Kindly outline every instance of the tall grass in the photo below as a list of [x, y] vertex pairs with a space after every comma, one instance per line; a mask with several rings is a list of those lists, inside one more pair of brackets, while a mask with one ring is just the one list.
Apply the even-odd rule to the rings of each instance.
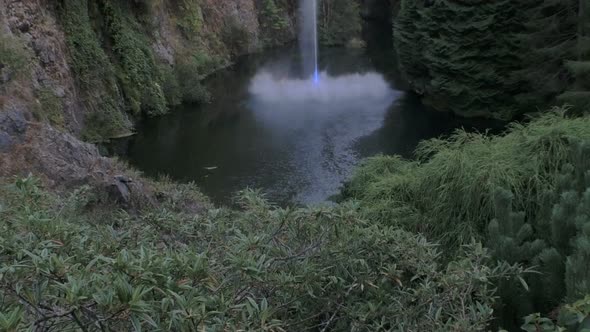
[[481, 239], [489, 222], [495, 215], [492, 193], [498, 188], [505, 188], [514, 193], [513, 207], [517, 211], [523, 211], [531, 217], [544, 203], [545, 193], [553, 188], [559, 169], [576, 158], [572, 148], [577, 142], [590, 140], [590, 117], [566, 118], [564, 109], [556, 109], [533, 120], [527, 124], [512, 124], [503, 135], [491, 136], [484, 133], [469, 133], [459, 129], [450, 138], [429, 140], [420, 144], [416, 152], [417, 159], [413, 161], [404, 160], [396, 156], [379, 156], [368, 160], [356, 172], [346, 189], [347, 196], [360, 200], [367, 216], [372, 220], [387, 224], [399, 225], [409, 230], [420, 232], [449, 246], [467, 242], [472, 238]]

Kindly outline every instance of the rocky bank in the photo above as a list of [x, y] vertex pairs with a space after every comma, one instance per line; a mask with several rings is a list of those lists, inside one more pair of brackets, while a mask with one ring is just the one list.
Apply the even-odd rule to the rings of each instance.
[[[113, 96], [114, 109], [124, 121], [127, 129], [132, 130], [133, 123], [147, 114], [141, 108], [138, 113], [129, 110], [129, 92], [124, 89], [129, 73], [117, 56], [114, 42], [119, 36], [108, 35], [114, 24], [93, 11], [119, 8], [119, 22], [126, 24], [119, 30], [149, 46], [143, 52], [147, 59], [161, 68], [174, 68], [179, 62], [198, 57], [209, 59], [207, 71], [213, 71], [215, 66], [224, 66], [240, 55], [253, 52], [274, 44], [285, 43], [295, 39], [294, 16], [297, 1], [215, 0], [182, 0], [168, 1], [146, 0], [124, 1], [98, 1], [0, 0], [0, 177], [25, 176], [30, 173], [41, 178], [46, 186], [57, 189], [65, 189], [88, 184], [107, 194], [111, 199], [127, 206], [156, 202], [158, 198], [155, 183], [142, 179], [119, 162], [101, 156], [95, 146], [83, 141], [85, 131], [97, 121], [93, 115], [107, 105], [103, 96]], [[88, 42], [88, 38], [78, 41], [73, 39], [66, 23], [67, 6], [81, 8], [89, 19], [89, 34], [100, 47], [99, 51], [118, 73], [109, 82], [84, 91], [84, 65], [75, 55], [80, 42]], [[159, 91], [165, 91], [159, 86], [165, 81], [158, 76], [155, 85]]]

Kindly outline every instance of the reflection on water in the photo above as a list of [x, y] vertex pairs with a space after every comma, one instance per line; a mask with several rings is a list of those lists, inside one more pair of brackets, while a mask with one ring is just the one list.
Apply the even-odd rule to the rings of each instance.
[[323, 53], [320, 63], [322, 72], [318, 85], [303, 76], [299, 65], [300, 59], [290, 50], [249, 58], [230, 69], [219, 73], [208, 80], [207, 85], [215, 98], [211, 104], [200, 106], [187, 105], [167, 116], [145, 121], [136, 137], [120, 143], [119, 152], [138, 168], [151, 175], [166, 174], [179, 181], [194, 181], [217, 203], [229, 203], [234, 193], [247, 187], [262, 189], [272, 201], [279, 203], [318, 203], [337, 193], [341, 185], [361, 158], [379, 153], [399, 153], [408, 155], [419, 140], [444, 134], [461, 124], [449, 115], [427, 111], [418, 100], [397, 90], [395, 80], [383, 76], [364, 52], [335, 49]]

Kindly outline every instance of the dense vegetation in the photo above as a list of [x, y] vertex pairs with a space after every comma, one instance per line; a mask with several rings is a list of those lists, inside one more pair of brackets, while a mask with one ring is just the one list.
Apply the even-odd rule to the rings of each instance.
[[417, 150], [417, 160], [412, 161], [383, 156], [370, 159], [359, 168], [347, 187], [346, 194], [360, 201], [361, 213], [365, 218], [384, 224], [423, 234], [430, 240], [439, 241], [452, 258], [452, 249], [475, 239], [487, 245], [494, 259], [512, 264], [519, 263], [536, 269], [540, 273], [524, 276], [530, 289], [519, 288], [516, 284], [499, 283], [498, 313], [501, 323], [514, 329], [520, 322], [520, 318], [533, 312], [548, 312], [559, 307], [562, 301], [577, 301], [590, 293], [590, 272], [587, 267], [590, 256], [590, 182], [590, 118], [567, 118], [561, 110], [541, 116], [527, 125], [513, 124], [504, 135], [469, 134], [461, 130], [446, 140], [435, 139], [423, 142]]
[[521, 1], [457, 1], [453, 0], [425, 1], [403, 0], [394, 28], [396, 46], [401, 67], [415, 91], [423, 95], [426, 102], [437, 108], [468, 116], [485, 116], [507, 119], [536, 107], [545, 108], [548, 103], [556, 100], [577, 106], [579, 111], [584, 110], [590, 100], [590, 39], [588, 27], [589, 21], [586, 0], [548, 1], [539, 0]]
[[[236, 18], [227, 18], [220, 33], [214, 33], [204, 27], [207, 14], [213, 10], [209, 4], [195, 0], [181, 0], [164, 4], [180, 35], [168, 37], [183, 45], [175, 45], [172, 64], [155, 53], [153, 45], [156, 38], [160, 38], [155, 17], [158, 9], [164, 5], [159, 1], [149, 0], [131, 2], [119, 0], [82, 1], [60, 0], [55, 4], [59, 22], [65, 33], [71, 65], [79, 88], [82, 101], [88, 112], [85, 122], [83, 137], [90, 141], [102, 141], [129, 133], [135, 120], [145, 115], [154, 116], [165, 114], [171, 107], [183, 102], [201, 103], [209, 101], [209, 94], [201, 83], [202, 78], [217, 69], [227, 65], [234, 57], [249, 51], [248, 46], [252, 38]], [[322, 43], [328, 45], [344, 45], [351, 42], [359, 44], [361, 26], [359, 7], [357, 1], [338, 1], [326, 0], [320, 2], [320, 35]], [[256, 12], [260, 26], [259, 47], [268, 47], [287, 43], [295, 39], [293, 23], [298, 1], [290, 0], [256, 0]]]
[[283, 209], [274, 207], [253, 192], [245, 192], [238, 198], [243, 210], [211, 209], [195, 215], [180, 212], [174, 205], [180, 199], [195, 195], [190, 187], [169, 186], [163, 194], [174, 198], [162, 208], [145, 210], [139, 215], [107, 211], [89, 188], [81, 188], [63, 199], [43, 192], [33, 177], [2, 186], [0, 198], [1, 237], [0, 242], [0, 329], [7, 331], [30, 329], [46, 331], [81, 330], [87, 331], [160, 330], [186, 331], [209, 330], [301, 331], [306, 329], [373, 331], [395, 329], [422, 331], [448, 330], [469, 331], [484, 329], [492, 317], [493, 281], [519, 275], [521, 268], [492, 262], [484, 248], [476, 243], [464, 248], [453, 262], [442, 263], [438, 249], [422, 237], [382, 224], [362, 219], [354, 203], [328, 208], [304, 209]]
[[89, 125], [85, 128], [85, 137], [90, 140], [98, 140], [124, 133], [130, 129], [131, 124], [118, 104], [120, 92], [116, 83], [115, 70], [101, 46], [99, 41], [92, 28], [89, 13], [89, 3], [85, 1], [64, 0], [61, 6], [61, 21], [67, 36], [66, 40], [68, 44], [71, 58], [71, 64], [85, 104], [91, 112], [88, 121]]
[[[33, 177], [3, 184], [0, 191], [1, 250], [0, 288], [0, 329], [11, 331], [34, 329], [45, 331], [79, 330], [240, 330], [273, 331], [327, 330], [382, 331], [485, 331], [492, 325], [531, 331], [558, 331], [557, 324], [576, 330], [588, 323], [590, 311], [590, 278], [587, 263], [590, 258], [590, 118], [569, 118], [560, 112], [545, 115], [526, 125], [515, 125], [504, 135], [495, 137], [459, 132], [450, 139], [423, 142], [418, 161], [405, 161], [395, 157], [380, 157], [367, 161], [351, 181], [347, 193], [355, 199], [330, 207], [296, 209], [275, 207], [253, 192], [243, 192], [238, 198], [240, 210], [208, 208], [195, 212], [184, 207], [184, 202], [202, 198], [191, 185], [160, 184], [159, 205], [128, 212], [112, 209], [112, 203], [93, 188], [82, 187], [65, 197], [47, 193]], [[557, 323], [535, 313], [559, 312]]]
[[[370, 158], [358, 169], [344, 190], [345, 201], [327, 208], [282, 208], [272, 205], [257, 192], [245, 191], [236, 198], [239, 208], [186, 208], [185, 201], [206, 201], [192, 185], [157, 184], [159, 203], [124, 211], [95, 188], [83, 186], [70, 193], [51, 193], [34, 177], [1, 180], [0, 189], [0, 329], [4, 331], [142, 331], [487, 331], [501, 328], [539, 332], [586, 331], [590, 324], [590, 116], [580, 116], [590, 105], [590, 23], [586, 0], [466, 1], [447, 0], [425, 1], [402, 0], [395, 21], [394, 37], [401, 68], [414, 89], [432, 106], [461, 114], [511, 118], [522, 112], [565, 102], [571, 104], [509, 126], [502, 135], [458, 131], [449, 137], [421, 142], [412, 161], [394, 155]], [[84, 135], [87, 140], [102, 140], [130, 131], [132, 117], [160, 115], [181, 102], [204, 102], [210, 97], [199, 80], [247, 48], [245, 31], [229, 20], [218, 37], [202, 30], [206, 9], [201, 1], [175, 0], [175, 23], [188, 45], [170, 64], [157, 57], [151, 44], [154, 36], [150, 18], [158, 1], [60, 0], [56, 7], [65, 35], [72, 69], [89, 114]], [[348, 45], [361, 31], [358, 1], [322, 0], [320, 4], [320, 40], [325, 45]], [[293, 0], [261, 0], [256, 2], [263, 45], [275, 45], [288, 41]], [[16, 43], [1, 39], [1, 73], [9, 82], [24, 74], [30, 55]], [[44, 108], [37, 117], [57, 127], [64, 125], [53, 93], [40, 89], [34, 93]], [[220, 49], [206, 51], [198, 41], [210, 37]]]
[[323, 45], [334, 46], [350, 45], [356, 41], [360, 40], [360, 35], [362, 26], [361, 23], [359, 4], [355, 1], [323, 0], [319, 2], [319, 40]]
[[[471, 134], [461, 131], [444, 140], [432, 140], [421, 143], [412, 162], [396, 157], [379, 157], [368, 161], [359, 170], [346, 188], [348, 195], [361, 201], [364, 217], [426, 235], [429, 240], [439, 241], [448, 250], [474, 238], [487, 245], [495, 259], [535, 267], [539, 273], [524, 277], [531, 289], [520, 289], [513, 284], [500, 283], [497, 316], [500, 324], [514, 330], [521, 324], [520, 317], [533, 312], [553, 312], [565, 302], [580, 300], [590, 293], [588, 268], [590, 244], [588, 237], [590, 226], [590, 189], [587, 177], [590, 169], [590, 124], [587, 117], [577, 118], [571, 116], [586, 112], [590, 104], [590, 46], [588, 0], [550, 1], [541, 0], [519, 1], [418, 1], [402, 0], [395, 15], [394, 38], [401, 69], [414, 91], [422, 95], [425, 102], [436, 108], [467, 116], [484, 116], [510, 120], [522, 113], [567, 104], [567, 111], [561, 110], [540, 116], [526, 125], [512, 123], [503, 135]], [[530, 326], [531, 331], [551, 331], [559, 329], [538, 321]], [[585, 327], [589, 320], [581, 315]]]
[[[212, 10], [200, 1], [184, 0], [167, 3], [170, 14], [181, 36], [173, 36], [180, 39], [181, 45], [175, 45], [173, 64], [156, 55], [152, 46], [157, 35], [154, 16], [157, 8], [161, 3], [151, 0], [131, 2], [119, 0], [82, 1], [60, 0], [56, 6], [59, 21], [65, 33], [71, 63], [85, 106], [89, 111], [83, 136], [88, 141], [100, 141], [128, 133], [131, 129], [133, 120], [145, 115], [154, 116], [167, 113], [170, 107], [183, 102], [208, 102], [209, 94], [200, 82], [204, 76], [228, 64], [231, 58], [247, 51], [248, 36], [241, 26], [229, 19], [217, 35], [204, 28], [203, 11]], [[293, 2], [285, 0], [265, 0], [260, 3], [259, 19], [262, 30], [261, 47], [276, 45], [287, 42], [293, 38], [288, 21]], [[203, 40], [207, 40], [208, 47], [204, 46]]]

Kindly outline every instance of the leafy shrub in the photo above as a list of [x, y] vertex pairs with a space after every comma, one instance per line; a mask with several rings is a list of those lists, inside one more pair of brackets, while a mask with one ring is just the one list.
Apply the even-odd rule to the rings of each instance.
[[483, 331], [491, 317], [494, 291], [492, 281], [522, 271], [514, 266], [487, 267], [488, 256], [480, 244], [465, 248], [465, 253], [446, 266], [439, 266], [439, 251], [423, 238], [391, 227], [365, 221], [357, 214], [357, 206], [349, 204], [327, 208], [303, 209], [282, 209], [274, 207], [253, 192], [244, 192], [239, 199], [243, 210], [211, 209], [197, 215], [173, 211], [170, 202], [155, 210], [147, 210], [135, 215], [95, 205], [91, 189], [82, 188], [63, 198], [44, 193], [34, 178], [25, 178], [0, 189], [0, 263], [0, 325], [7, 330], [32, 329], [46, 331], [75, 329], [88, 330], [172, 330], [177, 331], [216, 330], [299, 331], [312, 329], [370, 331], [402, 330], [441, 331]]
[[161, 115], [167, 113], [166, 100], [160, 84], [161, 78], [148, 42], [143, 35], [137, 32], [136, 22], [131, 13], [125, 13], [119, 5], [113, 3], [109, 0], [102, 0], [101, 8], [106, 24], [106, 29], [113, 43], [112, 50], [117, 59], [117, 75], [122, 87], [128, 106], [133, 113], [138, 113], [143, 110], [149, 115]]
[[261, 0], [258, 10], [258, 18], [261, 27], [262, 41], [265, 46], [270, 46], [282, 44], [288, 39], [289, 33], [289, 26], [285, 9], [285, 4], [280, 0]]
[[85, 116], [85, 125], [81, 134], [83, 139], [90, 142], [102, 142], [110, 140], [108, 139], [128, 135], [131, 131], [132, 125], [127, 117], [120, 111], [121, 105], [108, 98], [103, 101], [102, 109], [98, 110], [92, 110]]
[[159, 70], [161, 74], [162, 78], [162, 90], [165, 97], [168, 106], [176, 106], [182, 103], [182, 94], [180, 82], [178, 80], [175, 70], [171, 67], [166, 64], [161, 65]]
[[90, 112], [85, 121], [83, 137], [90, 141], [102, 141], [125, 132], [129, 132], [131, 125], [128, 119], [121, 111], [121, 107], [118, 101], [121, 99], [113, 66], [102, 48], [91, 24], [88, 12], [88, 0], [65, 0], [60, 3], [59, 10], [60, 21], [64, 29], [70, 57], [70, 62], [78, 85], [81, 91], [81, 98]]
[[221, 35], [223, 42], [226, 46], [232, 56], [236, 56], [241, 55], [248, 51], [250, 37], [247, 30], [240, 23], [237, 18], [232, 17], [226, 20]]
[[488, 223], [495, 217], [494, 194], [497, 188], [503, 188], [513, 193], [514, 197], [512, 203], [515, 211], [523, 211], [528, 218], [534, 216], [544, 204], [543, 196], [547, 189], [552, 189], [563, 166], [574, 161], [572, 150], [578, 142], [590, 140], [590, 118], [565, 118], [563, 111], [546, 113], [526, 125], [512, 124], [504, 135], [494, 136], [458, 131], [448, 139], [434, 139], [421, 143], [417, 151], [417, 161], [408, 161], [395, 157], [376, 157], [368, 160], [357, 171], [346, 188], [346, 194], [361, 201], [365, 216], [380, 223], [401, 226], [408, 230], [424, 233], [432, 240], [441, 241], [450, 248], [462, 243], [469, 242], [471, 238], [482, 239], [486, 232]]
[[[512, 280], [505, 279], [498, 282], [498, 300], [495, 315], [497, 325], [514, 330], [522, 324], [522, 317], [537, 311], [547, 315], [566, 301], [578, 301], [590, 292], [590, 273], [587, 266], [590, 258], [590, 172], [590, 117], [566, 118], [563, 111], [545, 114], [524, 125], [514, 124], [502, 135], [469, 134], [460, 130], [448, 139], [436, 139], [422, 143], [417, 150], [417, 160], [409, 161], [396, 157], [377, 157], [367, 162], [358, 170], [346, 189], [347, 193], [360, 201], [364, 215], [370, 219], [388, 225], [398, 225], [408, 230], [424, 233], [432, 241], [443, 241], [448, 253], [458, 244], [468, 242], [472, 238], [485, 240], [494, 260], [534, 267], [538, 273], [527, 275], [523, 280], [528, 287], [524, 289]], [[527, 324], [550, 324], [555, 324], [538, 316], [527, 316]]]
[[214, 66], [212, 60], [207, 56], [200, 53], [199, 54], [192, 56], [185, 60], [177, 62], [175, 69], [178, 80], [180, 84], [180, 92], [183, 101], [196, 103], [203, 102], [208, 102], [210, 98], [210, 95], [206, 88], [202, 85], [201, 81], [203, 76], [201, 73], [201, 69], [211, 66]]
[[539, 313], [533, 314], [526, 317], [525, 316], [524, 323], [521, 327], [525, 332], [551, 332], [574, 331], [578, 331], [583, 332], [590, 328], [590, 296], [588, 296], [583, 299], [571, 304], [566, 305], [560, 310], [557, 322], [549, 318], [542, 317]]

